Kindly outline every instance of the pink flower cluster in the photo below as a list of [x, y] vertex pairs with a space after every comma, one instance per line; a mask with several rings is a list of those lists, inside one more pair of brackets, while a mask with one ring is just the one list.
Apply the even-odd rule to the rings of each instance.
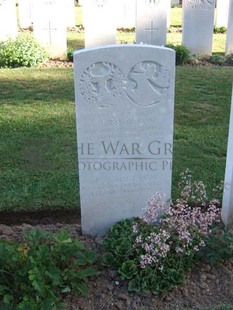
[[141, 255], [140, 260], [140, 264], [141, 268], [145, 268], [148, 265], [157, 265], [158, 268], [162, 266], [161, 263], [161, 259], [166, 257], [168, 252], [170, 251], [170, 245], [166, 242], [170, 239], [170, 234], [165, 230], [161, 230], [160, 234], [154, 232], [150, 234], [144, 239], [140, 236], [137, 237], [135, 243], [134, 247], [138, 248], [139, 247], [143, 248], [145, 253], [145, 254]]
[[200, 233], [204, 234], [211, 233], [211, 228], [213, 224], [220, 221], [220, 209], [216, 207], [217, 206], [213, 204], [203, 207], [191, 207], [186, 204], [179, 203], [169, 207], [169, 210], [167, 212], [168, 217], [161, 219], [161, 223], [167, 223], [170, 228], [178, 229], [184, 232], [189, 227], [193, 227]]
[[148, 200], [147, 207], [143, 210], [141, 218], [148, 224], [152, 225], [159, 224], [155, 226], [155, 231], [146, 236], [142, 236], [136, 224], [133, 225], [133, 230], [137, 235], [134, 246], [136, 248], [140, 248], [141, 252], [140, 263], [141, 268], [144, 268], [148, 265], [156, 266], [159, 270], [163, 270], [163, 262], [166, 258], [168, 254], [190, 255], [200, 250], [205, 244], [205, 235], [211, 233], [211, 227], [216, 223], [220, 221], [220, 210], [213, 202], [208, 205], [197, 207], [192, 207], [185, 203], [178, 203], [175, 205], [170, 205], [167, 209], [165, 206], [164, 195], [157, 193]]
[[164, 201], [165, 195], [157, 192], [157, 193], [150, 198], [147, 202], [146, 208], [142, 209], [141, 216], [145, 222], [152, 225], [153, 224], [157, 223], [162, 214], [165, 212], [166, 208], [165, 202]]
[[178, 185], [181, 190], [181, 199], [178, 201], [181, 202], [194, 203], [194, 202], [199, 205], [205, 205], [207, 200], [207, 194], [205, 184], [201, 181], [194, 181], [190, 170], [186, 169], [185, 171], [180, 174], [181, 178], [181, 180]]

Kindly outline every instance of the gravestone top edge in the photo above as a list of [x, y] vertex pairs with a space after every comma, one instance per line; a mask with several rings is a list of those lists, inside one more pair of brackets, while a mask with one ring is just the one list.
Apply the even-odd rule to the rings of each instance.
[[113, 44], [111, 45], [105, 45], [96, 47], [86, 48], [79, 50], [74, 51], [74, 56], [77, 55], [87, 52], [92, 51], [97, 51], [109, 49], [116, 49], [132, 48], [130, 49], [137, 48], [146, 48], [144, 47], [150, 48], [155, 50], [166, 51], [170, 51], [174, 54], [175, 54], [175, 50], [167, 47], [161, 46], [152, 45], [148, 44], [123, 44], [117, 45]]

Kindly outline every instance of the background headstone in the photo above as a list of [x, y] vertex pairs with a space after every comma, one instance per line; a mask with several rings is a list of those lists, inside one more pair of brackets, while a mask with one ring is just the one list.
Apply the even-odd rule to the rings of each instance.
[[33, 0], [19, 0], [18, 5], [19, 15], [19, 19], [20, 27], [23, 28], [27, 28], [31, 26], [32, 26], [33, 22]]
[[230, 115], [229, 133], [228, 140], [227, 154], [226, 165], [225, 176], [224, 189], [223, 197], [222, 210], [222, 219], [225, 225], [229, 226], [233, 229], [233, 90], [232, 92], [231, 112]]
[[164, 193], [168, 202], [171, 196], [171, 175], [173, 136], [174, 93], [175, 71], [175, 51], [170, 49], [156, 46], [145, 46], [144, 45], [118, 45], [79, 51], [74, 54], [75, 81], [78, 145], [79, 171], [82, 229], [84, 234], [103, 235], [110, 226], [120, 219], [139, 216], [148, 199], [157, 192]]
[[118, 5], [117, 5], [119, 12], [119, 16], [117, 19], [117, 28], [131, 28], [135, 27], [136, 19], [136, 0], [118, 0]]
[[67, 17], [66, 26], [70, 28], [72, 28], [76, 26], [75, 17], [75, 7], [74, 0], [64, 0], [65, 2], [65, 6], [66, 4], [65, 10]]
[[228, 19], [229, 5], [229, 0], [217, 0], [216, 24], [215, 26], [218, 27], [225, 27], [227, 28]]
[[85, 0], [83, 3], [83, 18], [85, 30], [85, 48], [103, 45], [113, 44], [116, 42], [117, 14], [116, 15], [117, 9], [117, 0]]
[[35, 1], [34, 6], [36, 12], [34, 22], [34, 36], [40, 43], [46, 47], [50, 54], [54, 58], [67, 58], [67, 50], [66, 27], [66, 19], [64, 18], [65, 4], [63, 0], [42, 0], [40, 1]]
[[171, 24], [171, 0], [168, 0], [167, 3], [168, 8], [167, 9], [167, 28], [169, 28]]
[[10, 38], [14, 39], [15, 38], [17, 37], [18, 31], [17, 25], [16, 6], [16, 1], [14, 0], [0, 0], [0, 41], [4, 41]]
[[183, 0], [183, 25], [182, 44], [189, 48], [192, 54], [211, 55], [212, 53], [213, 32], [214, 24], [215, 0]]
[[229, 4], [229, 8], [228, 23], [227, 32], [226, 41], [226, 45], [225, 54], [228, 54], [233, 53], [233, 0], [231, 0]]
[[140, 43], [156, 45], [165, 45], [166, 43], [167, 27], [168, 5], [169, 0], [137, 0], [136, 15], [136, 43], [140, 44]]

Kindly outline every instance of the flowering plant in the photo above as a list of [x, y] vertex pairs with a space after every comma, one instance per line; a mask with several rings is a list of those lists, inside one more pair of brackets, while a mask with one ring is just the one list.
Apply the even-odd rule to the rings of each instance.
[[[123, 280], [126, 279], [129, 281], [129, 290], [134, 291], [151, 291], [155, 294], [167, 291], [175, 287], [184, 282], [186, 272], [200, 256], [199, 254], [206, 246], [209, 237], [212, 233], [212, 229], [216, 224], [220, 222], [220, 212], [219, 203], [216, 199], [206, 203], [205, 185], [201, 182], [196, 182], [196, 190], [189, 187], [191, 182], [186, 182], [183, 191], [181, 191], [181, 198], [173, 205], [172, 203], [166, 204], [164, 194], [157, 193], [149, 199], [146, 206], [143, 210], [140, 218], [134, 218], [130, 220], [122, 220], [113, 226], [104, 240], [103, 244], [107, 252], [104, 256], [103, 262], [105, 266], [111, 266], [117, 269]], [[196, 205], [186, 203], [191, 198], [198, 197]]]

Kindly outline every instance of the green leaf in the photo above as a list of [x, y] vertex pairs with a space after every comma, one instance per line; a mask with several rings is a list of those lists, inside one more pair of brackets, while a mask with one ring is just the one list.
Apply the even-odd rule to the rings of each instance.
[[72, 243], [72, 240], [67, 231], [63, 230], [61, 230], [55, 237], [55, 241], [60, 244], [65, 244], [70, 243], [68, 244]]
[[123, 263], [122, 267], [119, 268], [118, 271], [121, 276], [123, 280], [126, 279], [133, 279], [131, 278], [135, 275], [137, 275], [138, 271], [137, 267], [134, 262], [135, 261], [127, 261]]
[[87, 250], [85, 253], [87, 263], [94, 263], [95, 260], [97, 256], [95, 252], [90, 250]]
[[[3, 296], [5, 304], [8, 303], [10, 310], [17, 302], [17, 309], [22, 310], [56, 310], [61, 303], [62, 294], [75, 291], [87, 296], [87, 287], [85, 282], [87, 278], [94, 275], [95, 271], [92, 265], [96, 256], [94, 252], [89, 250], [84, 253], [82, 243], [73, 241], [67, 232], [63, 231], [56, 235], [37, 230], [33, 230], [29, 232], [25, 232], [25, 238], [28, 242], [23, 244], [4, 242], [0, 242], [0, 275], [1, 279], [0, 292], [0, 296]], [[78, 247], [81, 251], [76, 251]], [[14, 292], [13, 296], [10, 292]]]
[[87, 285], [83, 283], [84, 284], [79, 284], [77, 288], [77, 289], [81, 294], [82, 295], [85, 297], [89, 296], [88, 295], [88, 290]]
[[87, 268], [82, 272], [84, 272], [84, 276], [87, 277], [93, 276], [96, 275], [95, 269], [93, 267], [89, 267]]
[[14, 298], [13, 299], [13, 295], [7, 294], [5, 296], [4, 294], [3, 300], [4, 304], [11, 304]]
[[139, 292], [141, 289], [141, 282], [139, 277], [137, 277], [129, 281], [128, 288], [129, 291], [135, 292]]
[[108, 252], [110, 253], [105, 253], [102, 260], [102, 264], [105, 266], [114, 266], [115, 259], [112, 253]]

